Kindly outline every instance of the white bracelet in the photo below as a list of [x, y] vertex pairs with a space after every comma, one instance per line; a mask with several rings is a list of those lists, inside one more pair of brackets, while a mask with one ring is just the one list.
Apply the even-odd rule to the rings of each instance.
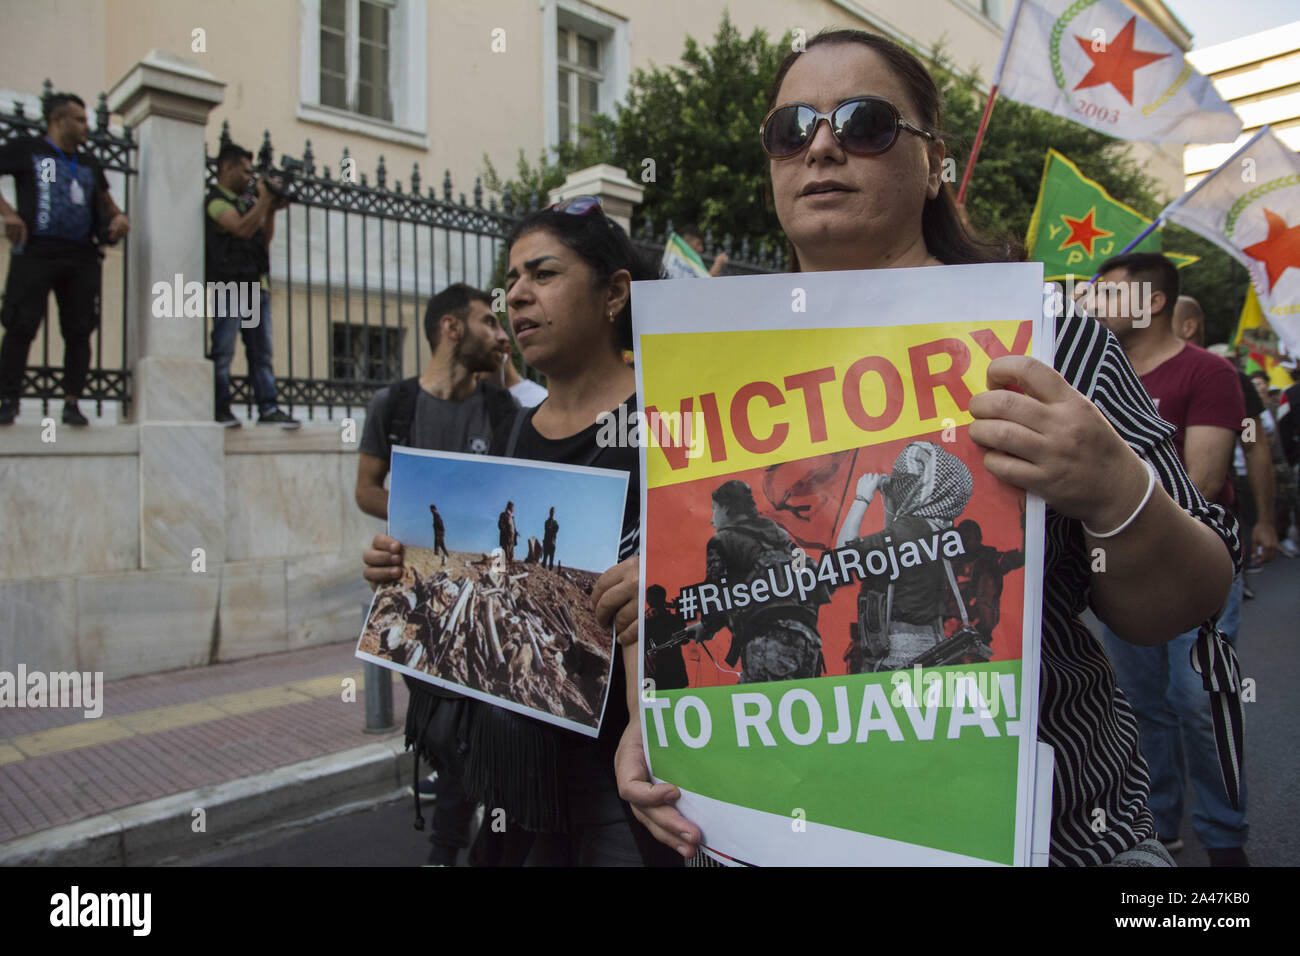
[[1124, 531], [1138, 516], [1149, 502], [1156, 485], [1156, 474], [1154, 469], [1148, 461], [1141, 461], [1148, 471], [1149, 476], [1147, 488], [1141, 501], [1131, 515], [1118, 527], [1111, 531], [1104, 533], [1095, 532], [1084, 523], [1083, 528], [1086, 533], [1096, 539], [1104, 539], [1113, 537]]

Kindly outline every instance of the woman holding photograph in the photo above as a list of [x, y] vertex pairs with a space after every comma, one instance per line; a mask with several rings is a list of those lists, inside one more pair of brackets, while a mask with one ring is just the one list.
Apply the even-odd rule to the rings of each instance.
[[[1239, 553], [1234, 521], [1198, 495], [1171, 447], [1172, 426], [1160, 420], [1112, 335], [1088, 318], [1058, 319], [1055, 368], [1026, 356], [999, 357], [988, 367], [988, 391], [972, 398], [970, 436], [987, 449], [983, 467], [1002, 480], [1043, 497], [1047, 503], [1039, 737], [1056, 751], [1050, 862], [1054, 865], [1174, 865], [1156, 839], [1146, 800], [1148, 781], [1133, 713], [1118, 691], [1106, 654], [1077, 616], [1088, 606], [1122, 638], [1139, 646], [1160, 644], [1217, 613], [1227, 594]], [[775, 78], [760, 139], [768, 157], [776, 211], [791, 245], [796, 272], [925, 267], [1004, 260], [1003, 244], [984, 244], [968, 234], [942, 173], [945, 147], [938, 133], [940, 96], [921, 61], [888, 39], [852, 30], [821, 34], [784, 60]], [[687, 858], [695, 855], [702, 834], [672, 806], [680, 793], [669, 784], [651, 785], [642, 750], [637, 708], [616, 757], [620, 791], [653, 834]], [[627, 640], [636, 634], [635, 567], [624, 565], [606, 579], [601, 602]], [[1091, 573], [1090, 554], [1104, 546], [1106, 573]], [[1091, 826], [1099, 809], [1107, 824], [1098, 832]]]
[[[630, 281], [656, 277], [640, 259], [623, 230], [606, 216], [595, 197], [578, 197], [524, 217], [508, 238], [507, 305], [512, 330], [524, 360], [547, 376], [548, 396], [539, 406], [520, 410], [496, 428], [489, 454], [626, 471], [629, 477], [618, 558], [633, 556], [639, 547], [639, 449], [624, 442], [604, 448], [597, 441], [600, 419], [626, 405], [627, 421], [635, 410], [635, 376], [621, 355], [631, 345]], [[651, 838], [618, 795], [613, 772], [614, 753], [629, 718], [624, 656], [632, 657], [631, 674], [636, 674], [634, 652], [616, 647], [601, 735], [596, 740], [498, 707], [474, 702], [465, 775], [466, 792], [485, 807], [485, 819], [470, 855], [475, 865], [629, 865], [680, 864], [680, 857]], [[381, 534], [365, 554], [367, 580], [382, 584], [400, 575], [401, 545]]]

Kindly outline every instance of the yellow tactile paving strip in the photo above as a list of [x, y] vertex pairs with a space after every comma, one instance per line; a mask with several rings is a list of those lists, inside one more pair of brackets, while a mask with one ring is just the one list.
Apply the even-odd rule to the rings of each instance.
[[155, 733], [326, 697], [342, 693], [345, 679], [354, 680], [354, 690], [363, 687], [362, 672], [356, 671], [213, 697], [205, 700], [135, 712], [112, 718], [104, 717], [53, 729], [0, 740], [0, 765], [26, 759], [100, 744], [141, 734]]

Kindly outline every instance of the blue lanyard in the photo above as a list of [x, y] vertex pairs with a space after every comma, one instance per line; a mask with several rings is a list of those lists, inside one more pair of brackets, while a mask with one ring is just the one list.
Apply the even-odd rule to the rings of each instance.
[[73, 179], [76, 180], [77, 169], [76, 152], [75, 147], [71, 158], [66, 154], [47, 135], [46, 140], [56, 151], [63, 160], [70, 165]]

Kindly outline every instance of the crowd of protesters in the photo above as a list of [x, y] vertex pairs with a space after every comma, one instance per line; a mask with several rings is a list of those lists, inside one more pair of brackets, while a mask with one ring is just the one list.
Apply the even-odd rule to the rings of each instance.
[[[971, 399], [971, 438], [984, 447], [988, 472], [1047, 501], [1039, 736], [1057, 750], [1050, 856], [1055, 865], [1169, 866], [1181, 846], [1185, 777], [1197, 784], [1193, 826], [1215, 865], [1246, 865], [1247, 780], [1232, 788], [1221, 774], [1208, 697], [1188, 658], [1197, 647], [1233, 660], [1248, 573], [1278, 554], [1299, 555], [1295, 469], [1300, 456], [1300, 385], [1279, 392], [1205, 349], [1199, 304], [1180, 295], [1178, 272], [1159, 254], [1134, 254], [1105, 263], [1101, 280], [1146, 282], [1153, 290], [1149, 326], [1127, 313], [1069, 314], [1060, 321], [1054, 362], [1005, 355], [989, 365], [990, 390]], [[480, 865], [567, 864], [677, 865], [697, 857], [702, 835], [676, 808], [677, 788], [652, 782], [643, 754], [637, 687], [640, 495], [637, 450], [597, 444], [595, 424], [603, 414], [636, 411], [635, 378], [623, 354], [631, 346], [630, 283], [656, 275], [595, 197], [579, 197], [523, 217], [507, 240], [506, 306], [515, 343], [526, 362], [547, 376], [547, 389], [522, 379], [509, 360], [510, 343], [484, 292], [456, 284], [430, 299], [423, 320], [431, 356], [420, 375], [383, 389], [369, 402], [356, 482], [356, 502], [367, 514], [386, 517], [389, 450], [397, 444], [623, 470], [629, 477], [618, 563], [597, 582], [591, 604], [601, 622], [614, 626], [620, 645], [600, 737], [588, 738], [412, 680], [406, 741], [437, 773], [431, 782], [413, 774], [413, 791], [435, 797], [430, 864], [449, 865], [470, 845], [470, 823], [476, 804], [505, 809], [508, 826], [479, 828], [470, 859]], [[820, 34], [780, 64], [759, 143], [769, 163], [771, 195], [797, 271], [930, 267], [1008, 260], [1011, 247], [973, 235], [944, 180], [939, 91], [922, 63], [891, 40], [853, 30]], [[0, 149], [0, 171], [17, 179], [18, 209], [0, 202], [12, 248], [0, 351], [0, 424], [14, 422], [27, 353], [53, 289], [66, 345], [64, 422], [86, 424], [75, 406], [86, 378], [89, 334], [98, 320], [99, 248], [129, 229], [85, 143], [85, 105], [73, 95], [46, 100], [47, 135]], [[253, 178], [249, 151], [227, 144], [204, 204], [208, 278], [258, 285], [261, 325], [244, 327], [232, 303], [213, 324], [214, 418], [233, 428], [229, 371], [237, 331], [243, 334], [260, 424], [299, 425], [278, 408], [271, 362], [269, 247], [281, 198], [266, 178]], [[364, 554], [364, 577], [375, 587], [402, 574], [402, 543], [380, 534]], [[1101, 644], [1078, 618], [1085, 594], [1105, 627]], [[1089, 550], [1104, 539], [1109, 572], [1089, 571]], [[840, 127], [823, 121], [831, 109], [854, 112]], [[647, 627], [668, 609], [656, 591]], [[1092, 826], [1097, 808], [1106, 812], [1107, 828]], [[40, 176], [47, 158], [57, 172], [51, 181]]]

